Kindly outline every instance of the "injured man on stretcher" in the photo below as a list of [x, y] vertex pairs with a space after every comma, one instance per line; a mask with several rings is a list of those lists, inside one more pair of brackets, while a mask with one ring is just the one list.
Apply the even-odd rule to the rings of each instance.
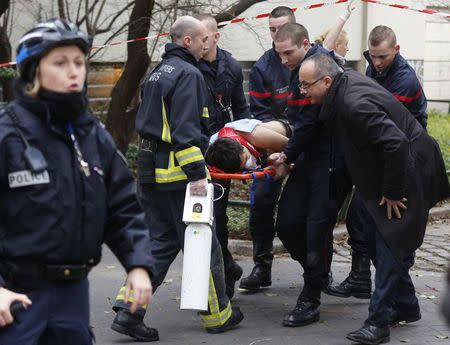
[[229, 173], [234, 173], [244, 170], [252, 170], [264, 166], [267, 155], [273, 152], [281, 152], [287, 144], [290, 136], [292, 135], [292, 128], [287, 121], [281, 120], [276, 120], [268, 122], [264, 122], [254, 119], [242, 119], [228, 123], [217, 133], [211, 136], [209, 146], [205, 156], [205, 159], [211, 171]]

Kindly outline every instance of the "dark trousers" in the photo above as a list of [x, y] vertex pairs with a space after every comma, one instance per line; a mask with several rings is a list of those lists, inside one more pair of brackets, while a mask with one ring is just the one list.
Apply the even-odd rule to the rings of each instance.
[[414, 263], [414, 252], [401, 258], [395, 257], [380, 233], [375, 227], [370, 227], [371, 230], [367, 235], [369, 245], [369, 253], [373, 263], [376, 268], [375, 281], [375, 288], [370, 301], [368, 323], [378, 327], [384, 327], [388, 325], [390, 313], [394, 309], [401, 313], [413, 313], [418, 310], [419, 306], [415, 293], [415, 289], [408, 271]]
[[[217, 183], [223, 187], [223, 196], [222, 193], [222, 188], [215, 186], [214, 191], [214, 213], [216, 226], [216, 230], [217, 238], [220, 244], [222, 252], [225, 270], [230, 267], [233, 261], [234, 261], [231, 254], [228, 249], [228, 239], [229, 233], [227, 225], [228, 223], [227, 209], [229, 196], [230, 186], [231, 185], [230, 180], [213, 180], [213, 183]], [[218, 198], [221, 196], [220, 200]]]
[[43, 288], [29, 291], [18, 291], [18, 292], [27, 294], [33, 303], [28, 310], [19, 312], [13, 324], [9, 326], [0, 328], [0, 344], [9, 345], [89, 345], [93, 345], [93, 335], [89, 323], [90, 316], [89, 309], [89, 284], [87, 279], [75, 282], [48, 282]]
[[348, 243], [352, 249], [352, 251], [363, 255], [368, 255], [368, 244], [366, 235], [376, 230], [376, 226], [370, 214], [366, 208], [357, 190], [356, 189], [354, 194], [347, 213], [346, 225], [349, 236]]
[[330, 234], [334, 228], [340, 204], [330, 199], [329, 160], [311, 161], [307, 160], [296, 163], [296, 168], [290, 175], [282, 192], [278, 207], [276, 230], [281, 241], [292, 257], [300, 263], [304, 270], [304, 286], [302, 296], [315, 303], [320, 303], [320, 292], [328, 278], [330, 251]]
[[253, 181], [252, 191], [253, 189], [253, 203], [250, 208], [249, 228], [252, 237], [253, 245], [258, 245], [264, 248], [268, 243], [271, 247], [275, 234], [274, 217], [275, 209], [280, 193], [283, 180], [275, 181], [262, 179]]
[[[184, 238], [186, 226], [182, 219], [185, 195], [185, 190], [169, 191], [171, 192], [154, 190], [147, 185], [141, 185], [141, 197], [140, 201], [145, 213], [145, 218], [149, 228], [152, 254], [154, 262], [151, 280], [154, 291], [162, 284], [170, 266], [184, 245]], [[226, 296], [225, 289], [223, 261], [220, 245], [218, 241], [213, 227], [211, 254], [211, 280], [209, 302], [210, 307], [209, 311], [210, 317], [205, 317], [203, 324], [207, 327], [214, 322], [220, 325], [226, 322], [227, 318], [224, 318], [221, 312], [231, 308], [228, 297]], [[113, 309], [127, 308], [130, 303], [124, 304], [122, 287], [116, 299], [115, 305]], [[138, 308], [136, 314], [144, 317], [145, 313], [145, 308]]]

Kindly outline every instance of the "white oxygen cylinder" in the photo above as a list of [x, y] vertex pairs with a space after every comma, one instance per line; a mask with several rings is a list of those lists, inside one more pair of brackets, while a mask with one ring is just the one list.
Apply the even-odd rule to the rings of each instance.
[[181, 298], [180, 309], [188, 309], [204, 311], [208, 311], [208, 295], [209, 287], [210, 267], [212, 232], [209, 224], [196, 223], [192, 223], [187, 226], [185, 233], [182, 280], [181, 291]]
[[185, 232], [183, 259], [183, 265], [180, 309], [188, 309], [204, 311], [208, 311], [208, 299], [210, 272], [210, 267], [212, 234], [211, 227], [214, 221], [213, 212], [213, 196], [214, 192], [212, 184], [208, 184], [206, 196], [195, 196], [190, 194], [190, 185], [188, 184], [186, 191], [185, 201], [183, 215], [183, 220], [187, 225]]

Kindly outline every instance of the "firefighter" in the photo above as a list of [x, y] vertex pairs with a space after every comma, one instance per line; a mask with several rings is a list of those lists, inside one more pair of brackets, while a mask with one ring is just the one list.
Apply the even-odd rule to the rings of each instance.
[[[271, 270], [273, 259], [273, 240], [275, 235], [274, 218], [275, 207], [279, 197], [282, 181], [253, 180], [254, 201], [250, 209], [249, 229], [251, 234], [253, 245], [253, 256], [254, 266], [250, 274], [241, 280], [239, 288], [249, 291], [256, 291], [263, 287], [271, 286]], [[290, 70], [283, 64], [272, 43], [272, 48], [266, 51], [253, 66], [250, 73], [249, 86], [250, 109], [256, 119], [265, 122], [276, 120], [288, 121], [286, 112], [289, 92]], [[272, 40], [279, 28], [286, 23], [295, 23], [295, 16], [291, 8], [284, 6], [278, 6], [271, 11], [269, 18], [269, 29]]]
[[[205, 14], [195, 16], [206, 26], [208, 34], [208, 49], [199, 62], [199, 68], [203, 75], [207, 86], [208, 106], [210, 125], [210, 133], [215, 133], [230, 121], [248, 118], [252, 118], [243, 90], [243, 80], [242, 69], [238, 61], [228, 52], [218, 47], [218, 42], [220, 38], [216, 20], [212, 16]], [[226, 291], [229, 298], [233, 298], [236, 280], [239, 280], [243, 272], [242, 268], [236, 263], [228, 249], [228, 217], [226, 212], [227, 208], [230, 188], [230, 180], [215, 180], [214, 183], [218, 183], [224, 187], [224, 196], [219, 197], [223, 190], [215, 188], [214, 205], [214, 212], [216, 223], [216, 233], [220, 243], [223, 255], [225, 274]]]
[[[203, 153], [207, 148], [209, 132], [206, 86], [201, 72], [197, 68], [198, 62], [206, 50], [208, 37], [206, 29], [201, 22], [191, 16], [182, 16], [174, 23], [170, 31], [171, 43], [166, 44], [163, 58], [160, 64], [147, 75], [142, 86], [141, 96], [142, 100], [136, 119], [136, 127], [141, 139], [138, 155], [138, 176], [141, 192], [141, 201], [150, 230], [151, 249], [155, 262], [151, 278], [154, 289], [161, 285], [172, 262], [183, 248], [186, 225], [182, 221], [183, 208], [187, 185], [190, 181], [190, 192], [194, 195], [206, 195], [209, 174], [204, 161]], [[243, 315], [238, 307], [232, 307], [225, 291], [225, 287], [222, 255], [219, 243], [213, 229], [211, 260], [211, 275], [209, 295], [209, 311], [200, 313], [204, 328], [210, 333], [219, 333], [229, 330], [241, 322]], [[156, 331], [142, 323], [147, 308], [140, 308], [134, 316], [128, 310], [129, 303], [125, 302], [122, 286], [113, 308], [117, 313], [111, 329], [143, 341], [155, 340]]]

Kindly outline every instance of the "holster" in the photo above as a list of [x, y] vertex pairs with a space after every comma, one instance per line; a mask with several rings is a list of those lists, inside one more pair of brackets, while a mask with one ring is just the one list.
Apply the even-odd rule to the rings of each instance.
[[141, 139], [139, 143], [139, 148], [137, 158], [137, 167], [139, 183], [142, 184], [151, 184], [155, 183], [155, 161], [157, 146], [157, 141], [153, 140]]

